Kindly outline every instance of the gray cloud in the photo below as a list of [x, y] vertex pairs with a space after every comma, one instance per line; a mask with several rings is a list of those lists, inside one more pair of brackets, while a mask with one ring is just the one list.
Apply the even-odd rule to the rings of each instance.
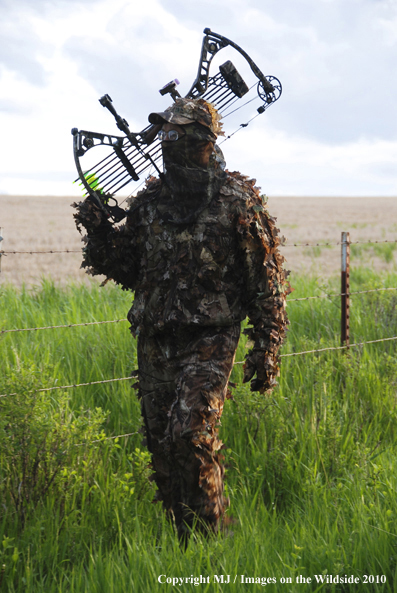
[[[148, 112], [168, 105], [170, 100], [159, 96], [158, 89], [175, 76], [181, 79], [181, 93], [185, 95], [196, 74], [203, 28], [207, 26], [233, 40], [249, 53], [264, 73], [276, 75], [283, 83], [283, 94], [279, 102], [254, 123], [266, 122], [264, 138], [270, 139], [272, 130], [281, 132], [290, 137], [315, 140], [314, 145], [344, 145], [356, 142], [359, 138], [392, 140], [397, 138], [397, 120], [395, 113], [397, 46], [397, 2], [393, 0], [288, 0], [281, 2], [277, 0], [206, 0], [196, 3], [179, 0], [160, 0], [162, 7], [170, 16], [169, 20], [160, 13], [146, 16], [134, 15], [134, 3], [126, 1], [125, 6], [116, 10], [107, 23], [106, 34], [98, 33], [87, 25], [87, 35], [77, 37], [72, 31], [62, 50], [64, 55], [77, 66], [80, 76], [94, 88], [98, 98], [105, 93], [110, 94], [119, 113], [129, 121], [134, 132], [146, 126]], [[49, 22], [87, 5], [98, 5], [100, 0], [0, 0], [2, 10], [0, 64], [36, 86], [46, 86], [46, 73], [40, 62], [42, 55], [49, 55], [53, 48], [42, 41], [31, 26], [31, 15], [39, 15]], [[20, 97], [20, 103], [2, 100], [0, 109], [9, 113], [25, 114], [29, 108]], [[392, 164], [373, 165], [374, 175], [383, 175], [392, 181]], [[296, 185], [296, 171], [306, 168], [299, 161], [290, 184]], [[109, 113], [109, 128], [101, 131], [116, 131], [112, 117]], [[69, 89], [70, 96], [79, 100], [78, 89]], [[94, 100], [93, 111], [104, 109]], [[282, 175], [283, 163], [275, 176]], [[246, 108], [254, 113], [256, 105]], [[312, 183], [310, 174], [306, 183]]]
[[[132, 56], [126, 55], [122, 52], [116, 53], [112, 47], [98, 39], [88, 39], [75, 37], [70, 39], [64, 48], [64, 53], [78, 65], [80, 76], [91, 84], [98, 94], [98, 98], [106, 93], [110, 95], [119, 114], [127, 118], [143, 119], [141, 126], [145, 128], [147, 119], [147, 98], [151, 93], [145, 80], [148, 70]], [[109, 118], [113, 119], [110, 114]]]
[[[133, 20], [122, 11], [116, 13], [108, 24], [107, 31], [112, 37], [106, 41], [98, 37], [85, 37], [77, 36], [71, 37], [63, 47], [63, 53], [78, 66], [80, 76], [91, 84], [100, 96], [107, 93], [112, 97], [115, 107], [120, 114], [138, 125], [138, 131], [148, 125], [147, 117], [149, 112], [155, 109], [167, 107], [171, 100], [160, 96], [158, 90], [177, 75], [178, 64], [181, 60], [180, 55], [175, 55], [174, 44], [178, 42], [178, 31], [170, 31], [160, 22], [150, 17]], [[195, 77], [199, 55], [200, 45], [198, 43], [195, 58], [191, 68], [188, 89]], [[154, 48], [160, 48], [157, 56], [153, 57]]]
[[[274, 126], [287, 132], [331, 143], [350, 142], [362, 137], [392, 139], [397, 138], [397, 118], [395, 114], [395, 97], [397, 93], [397, 78], [394, 73], [397, 60], [397, 3], [393, 0], [301, 0], [281, 3], [277, 0], [247, 0], [241, 6], [220, 1], [214, 14], [210, 7], [176, 0], [162, 0], [162, 5], [187, 24], [202, 21], [204, 13], [209, 26], [240, 44], [253, 57], [264, 72], [277, 76], [283, 84], [283, 95], [277, 108], [270, 113]], [[219, 21], [222, 15], [224, 24]]]
[[25, 9], [27, 9], [31, 12], [35, 12], [41, 15], [46, 14], [52, 14], [65, 9], [70, 9], [70, 6], [76, 6], [84, 4], [93, 4], [98, 2], [98, 0], [34, 0], [34, 2], [31, 0], [0, 0], [0, 8], [3, 14], [12, 12], [15, 13]]
[[[218, 33], [228, 36], [226, 29], [230, 30], [238, 24], [237, 15], [232, 6], [224, 0], [216, 2], [212, 0], [202, 0], [199, 2], [186, 2], [186, 0], [159, 0], [164, 9], [173, 14], [182, 23], [189, 26], [193, 26], [202, 32], [207, 26]], [[246, 2], [241, 2], [241, 13], [243, 13], [246, 7]], [[224, 30], [217, 30], [217, 27]]]
[[[387, 46], [378, 22], [373, 18], [381, 13], [371, 14], [365, 7], [366, 2], [347, 3], [345, 14], [341, 14], [341, 6], [338, 14], [332, 12], [327, 26], [322, 18], [313, 29], [318, 38], [297, 56], [296, 64], [288, 60], [277, 63], [284, 86], [284, 101], [285, 113], [279, 112], [275, 117], [274, 124], [292, 132], [331, 142], [348, 142], [363, 136], [375, 138], [397, 139], [397, 119], [395, 115], [395, 96], [397, 92], [397, 81], [394, 73], [397, 56], [397, 45]], [[299, 85], [299, 77], [308, 79], [305, 85]], [[327, 46], [321, 49], [320, 40], [327, 39]], [[334, 33], [336, 42], [330, 38], [330, 32]], [[285, 126], [281, 123], [285, 115]]]
[[25, 116], [33, 113], [33, 109], [32, 105], [26, 103], [22, 103], [17, 100], [4, 99], [0, 99], [0, 112]]
[[70, 183], [72, 176], [75, 175], [74, 170], [71, 176], [70, 171], [52, 171], [20, 171], [14, 172], [7, 174], [7, 177], [14, 179], [27, 179], [43, 181], [66, 182]]
[[3, 15], [0, 24], [0, 35], [1, 39], [0, 52], [0, 66], [18, 74], [22, 78], [26, 80], [30, 83], [39, 86], [43, 86], [46, 81], [46, 74], [44, 69], [37, 59], [38, 55], [46, 46], [35, 33], [31, 31], [29, 24], [17, 13], [11, 11], [8, 15]]
[[[36, 86], [45, 86], [47, 82], [47, 74], [39, 59], [40, 55], [51, 52], [50, 45], [42, 41], [38, 34], [32, 31], [31, 17], [37, 15], [44, 17], [50, 21], [61, 14], [67, 9], [69, 12], [82, 4], [81, 0], [0, 0], [0, 9], [1, 13], [0, 28], [1, 43], [0, 48], [0, 70], [5, 68], [10, 71], [15, 73], [21, 78]], [[90, 3], [95, 4], [99, 0], [84, 0], [84, 4]]]

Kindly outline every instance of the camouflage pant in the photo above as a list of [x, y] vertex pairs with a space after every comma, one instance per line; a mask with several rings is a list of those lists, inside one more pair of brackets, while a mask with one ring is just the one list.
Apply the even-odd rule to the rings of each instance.
[[215, 530], [227, 504], [223, 494], [223, 469], [217, 453], [221, 446], [216, 425], [221, 417], [228, 384], [240, 333], [240, 324], [224, 328], [193, 328], [147, 337], [141, 334], [138, 341], [139, 387], [148, 448], [152, 455], [155, 480], [165, 509], [173, 512], [180, 537], [184, 536], [197, 518], [199, 527]]

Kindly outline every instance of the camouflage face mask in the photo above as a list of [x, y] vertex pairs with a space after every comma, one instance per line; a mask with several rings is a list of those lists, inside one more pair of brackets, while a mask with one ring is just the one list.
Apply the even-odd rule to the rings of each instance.
[[194, 168], [208, 168], [201, 164], [203, 157], [209, 149], [210, 144], [213, 152], [216, 138], [208, 129], [201, 125], [196, 123], [192, 123], [184, 126], [185, 135], [173, 142], [162, 142], [163, 156], [165, 167], [175, 164], [183, 167]]

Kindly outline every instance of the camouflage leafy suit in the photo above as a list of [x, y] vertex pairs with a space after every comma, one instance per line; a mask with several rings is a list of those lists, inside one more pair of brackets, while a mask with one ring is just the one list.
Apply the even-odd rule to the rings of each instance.
[[149, 178], [144, 189], [131, 201], [126, 224], [114, 227], [90, 198], [77, 205], [76, 223], [86, 228], [83, 266], [92, 274], [103, 274], [136, 294], [128, 316], [132, 332], [138, 339], [139, 393], [148, 449], [151, 453], [158, 493], [166, 510], [174, 516], [180, 537], [184, 538], [196, 519], [200, 528], [216, 530], [227, 504], [223, 491], [223, 471], [218, 452], [222, 445], [218, 437], [218, 429], [240, 333], [240, 324], [248, 316], [251, 325], [245, 331], [252, 343], [244, 368], [244, 381], [251, 381], [251, 389], [264, 393], [273, 387], [279, 372], [278, 350], [284, 338], [287, 322], [285, 298], [288, 291], [275, 221], [269, 214], [254, 180], [225, 170], [222, 154], [214, 142], [221, 131], [218, 114], [211, 105], [202, 100], [180, 99], [164, 113], [151, 114], [149, 122], [163, 126], [163, 150], [165, 173], [162, 179]]

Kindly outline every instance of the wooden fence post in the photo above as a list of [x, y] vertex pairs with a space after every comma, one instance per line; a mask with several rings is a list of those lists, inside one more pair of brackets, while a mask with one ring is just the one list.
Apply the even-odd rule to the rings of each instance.
[[2, 252], [1, 243], [3, 240], [2, 231], [2, 227], [0, 227], [0, 274], [1, 272], [1, 259], [2, 257], [1, 250]]
[[341, 301], [341, 345], [349, 347], [350, 341], [350, 312], [349, 308], [350, 278], [350, 236], [349, 232], [342, 232], [341, 237], [341, 294], [342, 292]]

